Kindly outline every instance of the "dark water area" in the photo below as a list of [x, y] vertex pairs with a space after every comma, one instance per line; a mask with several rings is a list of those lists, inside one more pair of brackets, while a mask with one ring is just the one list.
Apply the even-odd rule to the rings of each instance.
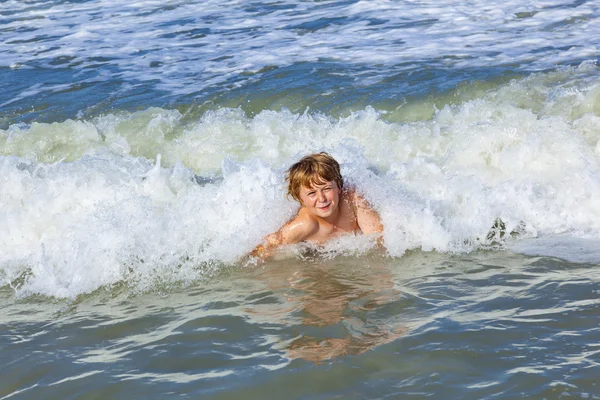
[[446, 93], [462, 83], [500, 81], [597, 60], [598, 54], [593, 37], [598, 10], [592, 2], [505, 5], [494, 8], [483, 3], [456, 7], [442, 3], [434, 7], [428, 3], [392, 4], [370, 4], [359, 1], [294, 2], [241, 4], [236, 2], [204, 3], [176, 1], [167, 6], [156, 3], [143, 4], [118, 2], [108, 5], [93, 1], [38, 3], [10, 2], [5, 2], [0, 18], [5, 26], [0, 44], [0, 129], [16, 123], [56, 122], [77, 118], [90, 118], [106, 113], [142, 110], [150, 107], [208, 109], [239, 106], [251, 115], [261, 111], [285, 108], [302, 113], [309, 109], [336, 117], [371, 106], [388, 110], [424, 97]]
[[[504, 68], [456, 70], [426, 65], [399, 65], [396, 71], [385, 68], [378, 72], [376, 67], [365, 70], [363, 66], [350, 67], [332, 62], [294, 64], [290, 66], [266, 68], [262, 71], [231, 79], [216, 86], [207, 88], [198, 82], [199, 89], [183, 96], [170, 94], [155, 87], [157, 80], [139, 82], [122, 79], [119, 71], [113, 68], [92, 67], [82, 70], [67, 68], [0, 69], [0, 102], [1, 106], [0, 129], [6, 129], [15, 124], [48, 123], [61, 122], [68, 119], [85, 120], [111, 113], [142, 111], [150, 107], [178, 110], [190, 118], [199, 119], [206, 111], [227, 108], [241, 108], [250, 118], [265, 110], [286, 110], [301, 114], [306, 112], [324, 114], [333, 118], [346, 117], [369, 106], [384, 113], [384, 119], [396, 122], [414, 121], [430, 117], [433, 107], [441, 108], [471, 100], [504, 83], [525, 76], [527, 72]], [[428, 101], [432, 106], [428, 114], [414, 113], [410, 106]], [[188, 78], [192, 89], [196, 81], [201, 82], [202, 74]]]

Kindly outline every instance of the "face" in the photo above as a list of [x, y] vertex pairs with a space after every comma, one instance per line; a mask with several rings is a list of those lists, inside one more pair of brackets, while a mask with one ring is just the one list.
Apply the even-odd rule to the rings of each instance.
[[310, 187], [302, 187], [300, 190], [300, 198], [303, 206], [305, 206], [309, 212], [316, 216], [326, 219], [336, 214], [339, 205], [340, 189], [335, 181], [327, 181], [320, 184], [316, 184]]

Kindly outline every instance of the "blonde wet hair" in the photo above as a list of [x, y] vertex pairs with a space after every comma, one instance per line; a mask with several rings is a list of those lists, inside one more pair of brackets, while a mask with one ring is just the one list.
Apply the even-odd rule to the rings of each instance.
[[341, 190], [343, 186], [343, 179], [341, 175], [339, 163], [335, 159], [325, 152], [321, 152], [306, 156], [294, 164], [287, 170], [286, 177], [288, 184], [288, 196], [292, 197], [296, 200], [301, 203], [300, 196], [300, 191], [302, 187], [310, 188], [316, 185], [323, 184], [329, 181], [335, 181]]

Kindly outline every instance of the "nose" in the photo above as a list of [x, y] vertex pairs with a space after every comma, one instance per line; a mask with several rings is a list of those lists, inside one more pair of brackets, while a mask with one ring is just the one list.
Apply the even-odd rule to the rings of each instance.
[[319, 202], [325, 202], [326, 200], [326, 198], [324, 192], [320, 191], [317, 192], [317, 197]]

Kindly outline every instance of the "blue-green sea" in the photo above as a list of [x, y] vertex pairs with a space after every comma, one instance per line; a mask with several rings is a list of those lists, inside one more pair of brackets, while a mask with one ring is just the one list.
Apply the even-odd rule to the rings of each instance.
[[[82, 0], [32, 1], [0, 0], [0, 361], [0, 399], [600, 399], [600, 39], [600, 5], [593, 0], [489, 1], [280, 0], [276, 1], [196, 0]], [[262, 262], [248, 254], [298, 211], [298, 204], [286, 197], [285, 170], [303, 155], [326, 150], [340, 162], [345, 182], [358, 190], [380, 215], [384, 228], [382, 249], [367, 236], [340, 236], [320, 247], [307, 244], [286, 247]]]

